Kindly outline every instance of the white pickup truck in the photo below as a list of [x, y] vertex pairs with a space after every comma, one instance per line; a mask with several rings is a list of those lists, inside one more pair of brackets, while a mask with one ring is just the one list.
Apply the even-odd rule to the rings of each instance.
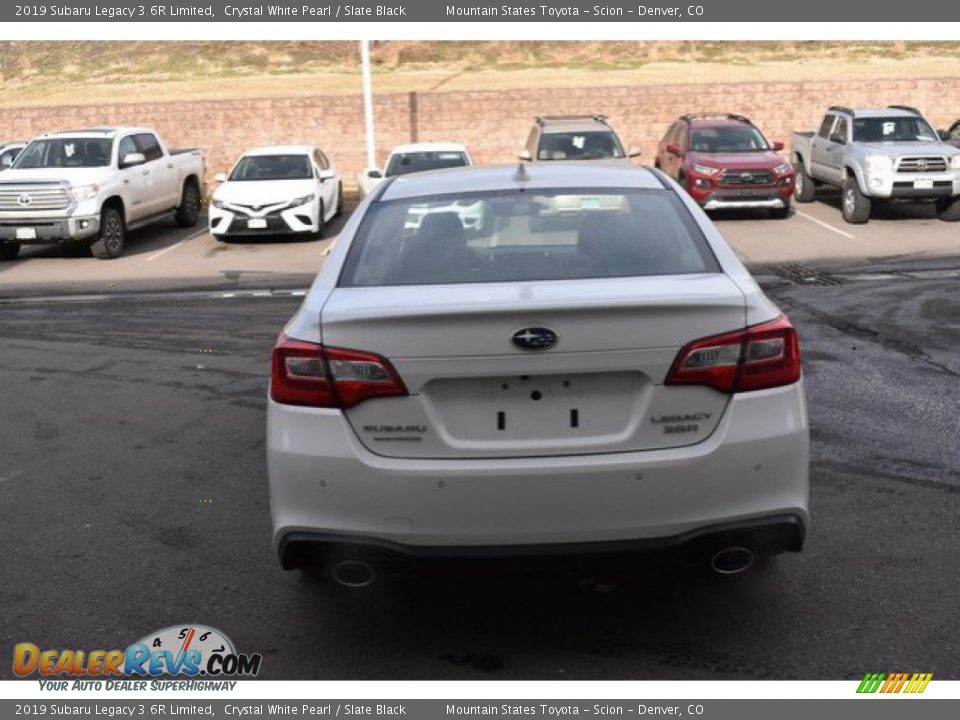
[[199, 150], [169, 150], [158, 134], [150, 128], [125, 127], [121, 128], [98, 128], [45, 134], [33, 140], [20, 152], [11, 168], [0, 174], [0, 260], [16, 259], [22, 244], [88, 243], [94, 256], [103, 259], [116, 258], [122, 254], [127, 231], [172, 215], [180, 227], [192, 227], [197, 223], [201, 207], [204, 160]]

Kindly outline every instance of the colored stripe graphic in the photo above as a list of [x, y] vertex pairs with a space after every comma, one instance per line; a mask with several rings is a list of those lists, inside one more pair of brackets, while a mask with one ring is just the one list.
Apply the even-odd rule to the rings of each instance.
[[923, 693], [932, 678], [932, 673], [866, 673], [855, 692], [863, 694], [870, 694], [874, 693], [889, 694], [905, 693], [916, 694]]

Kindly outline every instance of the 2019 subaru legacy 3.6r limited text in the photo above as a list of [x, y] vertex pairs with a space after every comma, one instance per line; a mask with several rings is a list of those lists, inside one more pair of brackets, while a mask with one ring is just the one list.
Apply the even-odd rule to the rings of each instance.
[[808, 521], [808, 425], [796, 332], [782, 312], [764, 295], [704, 213], [677, 184], [657, 170], [596, 165], [554, 167], [546, 165], [454, 169], [399, 177], [380, 186], [350, 218], [297, 314], [289, 321], [274, 350], [268, 416], [268, 465], [274, 541], [283, 568], [323, 568], [344, 585], [370, 583], [381, 558], [615, 552], [667, 547], [702, 547], [715, 570], [732, 573], [748, 567], [754, 556], [801, 550]]

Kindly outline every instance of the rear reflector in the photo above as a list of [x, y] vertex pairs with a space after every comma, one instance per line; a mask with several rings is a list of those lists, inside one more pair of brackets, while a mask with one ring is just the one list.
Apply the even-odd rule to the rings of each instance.
[[333, 408], [349, 408], [366, 399], [377, 397], [407, 395], [406, 388], [388, 361], [379, 355], [352, 350], [327, 347], [318, 344], [293, 340], [281, 334], [273, 351], [270, 395], [275, 402], [293, 405]]
[[742, 392], [788, 385], [800, 380], [801, 369], [798, 343], [796, 331], [784, 315], [774, 320], [738, 331], [701, 339], [690, 343], [680, 351], [665, 381], [667, 385], [687, 384], [706, 385], [722, 392]]

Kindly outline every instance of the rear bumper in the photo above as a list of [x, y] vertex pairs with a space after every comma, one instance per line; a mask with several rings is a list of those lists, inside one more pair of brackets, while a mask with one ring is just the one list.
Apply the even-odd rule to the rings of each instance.
[[277, 548], [281, 566], [288, 570], [304, 567], [318, 567], [329, 559], [338, 557], [360, 559], [370, 563], [404, 561], [423, 561], [457, 559], [510, 559], [566, 557], [591, 558], [614, 558], [627, 555], [673, 552], [681, 556], [707, 556], [719, 549], [735, 546], [746, 547], [759, 554], [775, 554], [802, 551], [806, 533], [806, 521], [797, 514], [784, 514], [710, 526], [671, 536], [618, 541], [494, 546], [417, 546], [373, 538], [303, 532], [290, 533], [282, 537]]
[[[366, 450], [338, 411], [269, 404], [267, 449], [273, 540], [276, 551], [287, 553], [294, 543], [326, 543], [393, 544], [410, 552], [486, 551], [491, 548], [560, 546], [617, 542], [682, 544], [685, 539], [729, 523], [765, 524], [768, 517], [792, 516], [801, 528], [808, 524], [808, 427], [802, 381], [794, 385], [733, 396], [714, 434], [696, 445], [652, 451], [566, 456], [440, 460], [383, 457]], [[800, 547], [795, 538], [783, 547]]]

